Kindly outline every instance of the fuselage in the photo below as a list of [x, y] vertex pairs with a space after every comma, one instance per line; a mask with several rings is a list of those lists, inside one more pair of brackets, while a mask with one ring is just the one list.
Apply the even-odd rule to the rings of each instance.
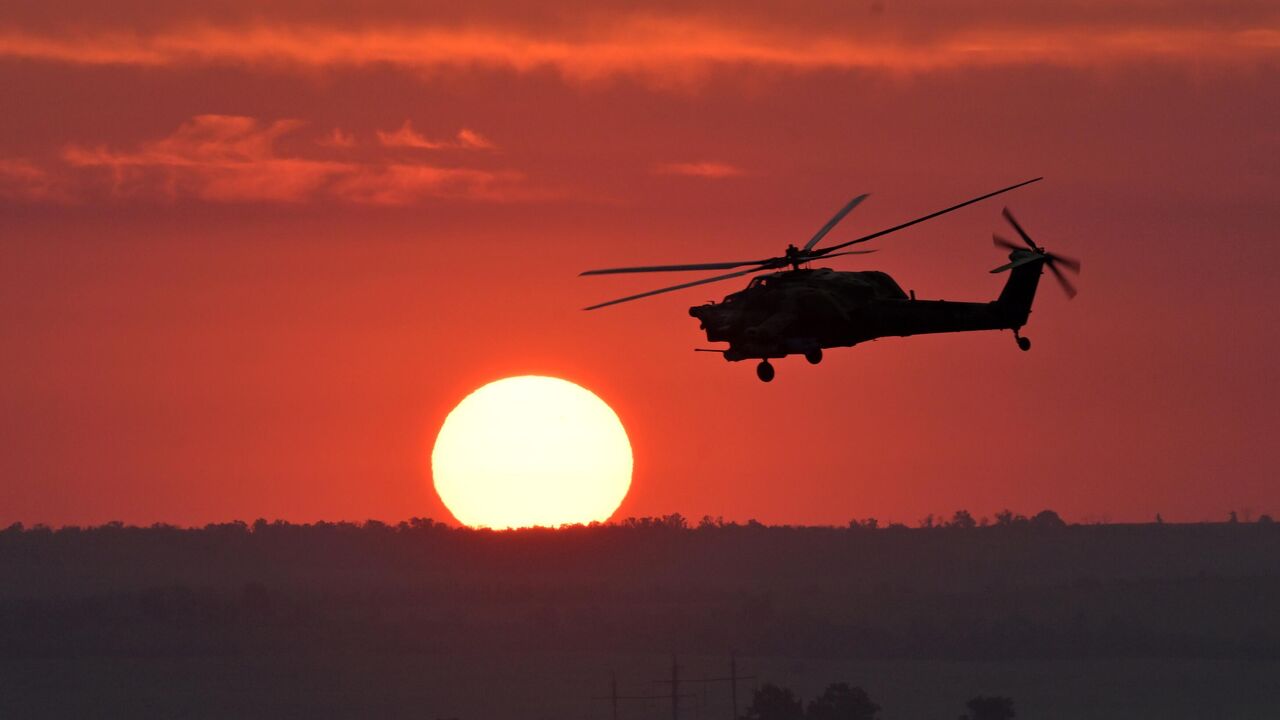
[[991, 302], [955, 302], [940, 300], [918, 300], [904, 292], [888, 274], [877, 271], [838, 271], [825, 268], [782, 271], [754, 278], [746, 288], [720, 301], [689, 308], [690, 315], [699, 319], [709, 341], [730, 343], [723, 356], [728, 360], [780, 358], [790, 354], [806, 354], [826, 348], [845, 347], [882, 337], [950, 332], [1020, 328], [1026, 321], [1042, 264], [1038, 263], [1016, 269], [1000, 298]]

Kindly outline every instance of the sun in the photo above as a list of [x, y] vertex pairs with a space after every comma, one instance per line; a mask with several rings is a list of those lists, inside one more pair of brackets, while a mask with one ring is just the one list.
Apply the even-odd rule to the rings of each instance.
[[436, 439], [431, 458], [434, 486], [447, 508], [462, 524], [499, 529], [535, 526], [554, 526], [607, 520], [618, 507], [630, 488], [633, 465], [631, 446], [619, 417], [603, 400], [585, 388], [559, 378], [540, 376], [510, 377], [484, 385], [463, 399], [447, 416]]

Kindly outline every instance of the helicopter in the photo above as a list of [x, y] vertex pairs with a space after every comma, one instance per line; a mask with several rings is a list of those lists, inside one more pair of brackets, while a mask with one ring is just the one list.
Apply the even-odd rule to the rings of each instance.
[[615, 299], [583, 308], [592, 310], [670, 292], [767, 271], [766, 275], [755, 276], [743, 290], [728, 295], [720, 301], [689, 307], [689, 315], [699, 320], [709, 342], [729, 342], [728, 348], [696, 348], [700, 352], [720, 353], [727, 362], [758, 360], [757, 375], [762, 382], [772, 382], [776, 372], [770, 361], [798, 353], [814, 366], [822, 362], [824, 349], [852, 346], [883, 337], [988, 330], [1012, 330], [1017, 347], [1024, 352], [1031, 348], [1030, 339], [1022, 335], [1044, 268], [1048, 268], [1070, 299], [1077, 291], [1061, 270], [1080, 273], [1080, 261], [1053, 253], [1035, 243], [1006, 206], [1002, 214], [1023, 241], [1024, 247], [993, 233], [994, 245], [1009, 252], [1008, 261], [990, 273], [1009, 272], [1008, 280], [997, 298], [989, 302], [960, 302], [916, 299], [914, 291], [906, 293], [888, 274], [877, 270], [847, 271], [808, 267], [814, 260], [873, 253], [877, 250], [844, 250], [1044, 179], [1033, 178], [876, 232], [820, 249], [815, 246], [847, 215], [870, 195], [858, 195], [843, 207], [801, 248], [791, 243], [780, 256], [756, 260], [610, 268], [583, 271], [582, 276], [634, 273], [728, 270], [732, 272]]

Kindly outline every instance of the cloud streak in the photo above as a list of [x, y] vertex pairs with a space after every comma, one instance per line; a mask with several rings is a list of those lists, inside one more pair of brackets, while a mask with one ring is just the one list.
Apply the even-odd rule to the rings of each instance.
[[406, 120], [400, 128], [394, 131], [376, 131], [376, 136], [380, 144], [385, 147], [392, 147], [426, 149], [495, 149], [494, 144], [475, 131], [465, 128], [461, 129], [453, 140], [431, 140], [414, 130], [410, 121]]
[[669, 163], [656, 165], [653, 169], [656, 174], [675, 175], [713, 179], [721, 179], [741, 176], [746, 174], [744, 170], [728, 163], [709, 161], [695, 162]]
[[[487, 170], [380, 159], [353, 160], [280, 154], [276, 148], [277, 141], [305, 125], [299, 120], [279, 120], [267, 123], [245, 116], [201, 115], [190, 119], [169, 135], [126, 150], [70, 144], [62, 149], [58, 163], [43, 166], [27, 159], [0, 160], [0, 197], [16, 201], [63, 202], [85, 201], [104, 194], [112, 199], [175, 200], [191, 199], [219, 203], [253, 202], [302, 203], [324, 199], [371, 205], [407, 205], [429, 198], [504, 200], [520, 195], [521, 174], [510, 170]], [[317, 143], [347, 148], [354, 144], [349, 134], [334, 131]]]
[[329, 134], [316, 141], [321, 146], [332, 148], [354, 148], [357, 144], [354, 134], [349, 132], [344, 131], [340, 128], [333, 128]]
[[53, 174], [29, 160], [21, 159], [0, 159], [0, 199], [12, 201], [35, 202], [64, 202], [70, 199], [66, 189]]
[[193, 25], [147, 31], [109, 31], [73, 33], [25, 30], [0, 31], [0, 57], [75, 64], [168, 67], [213, 64], [272, 66], [283, 69], [386, 65], [410, 69], [479, 68], [527, 71], [550, 68], [572, 78], [595, 78], [620, 74], [662, 74], [697, 72], [728, 66], [768, 67], [798, 71], [830, 69], [881, 69], [914, 72], [957, 67], [1044, 64], [1079, 67], [1152, 60], [1201, 63], [1274, 61], [1280, 54], [1280, 19], [1273, 17], [1215, 27], [1204, 22], [1162, 25], [1132, 23], [962, 26], [920, 34], [906, 34], [877, 27], [775, 29], [737, 25], [701, 18], [631, 16], [598, 27], [553, 31], [505, 27], [393, 26], [352, 29], [321, 24]]

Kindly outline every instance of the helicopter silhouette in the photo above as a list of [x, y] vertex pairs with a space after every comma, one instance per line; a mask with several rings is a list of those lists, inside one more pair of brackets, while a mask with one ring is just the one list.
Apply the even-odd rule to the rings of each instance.
[[1009, 277], [999, 296], [991, 302], [961, 302], [917, 299], [913, 290], [909, 295], [886, 273], [879, 271], [847, 271], [805, 267], [815, 260], [875, 252], [875, 250], [843, 250], [1044, 179], [1034, 178], [966, 201], [892, 227], [822, 249], [814, 246], [869, 195], [856, 196], [829, 220], [802, 248], [790, 244], [781, 256], [757, 260], [596, 269], [582, 272], [582, 276], [633, 273], [744, 269], [595, 304], [583, 309], [591, 310], [764, 271], [773, 272], [753, 278], [745, 289], [728, 295], [722, 300], [688, 308], [711, 342], [729, 342], [728, 349], [697, 348], [697, 352], [718, 352], [729, 362], [758, 359], [757, 376], [763, 383], [773, 381], [776, 372], [770, 360], [800, 353], [811, 365], [820, 363], [826, 348], [847, 347], [882, 337], [988, 330], [1012, 330], [1018, 348], [1027, 352], [1032, 343], [1020, 333], [1028, 319], [1042, 272], [1048, 267], [1070, 299], [1077, 291], [1058, 266], [1079, 274], [1080, 261], [1050, 252], [1035, 243], [1006, 207], [1002, 214], [1026, 245], [1020, 247], [997, 234], [992, 236], [996, 246], [1009, 251], [1009, 262], [989, 272], [1009, 272]]

